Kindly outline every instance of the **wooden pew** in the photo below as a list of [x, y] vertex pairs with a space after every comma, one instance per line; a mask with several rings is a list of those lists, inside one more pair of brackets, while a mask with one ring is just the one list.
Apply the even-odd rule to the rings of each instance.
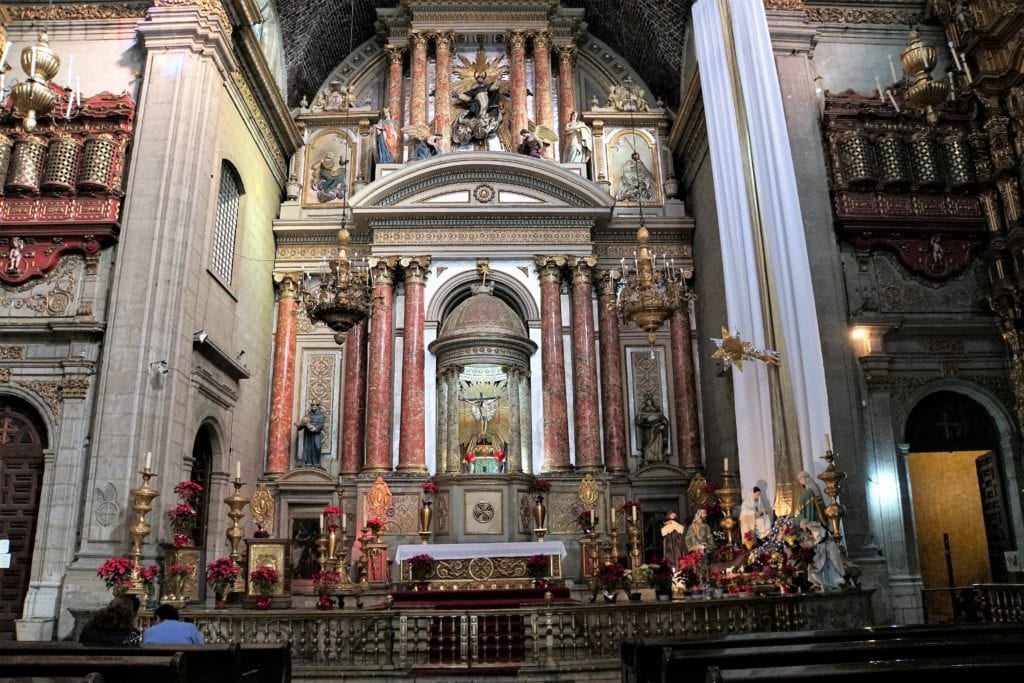
[[952, 674], [955, 681], [959, 675], [982, 676], [987, 680], [1005, 676], [1010, 680], [1020, 680], [1024, 673], [1024, 653], [994, 655], [878, 660], [824, 664], [798, 664], [767, 667], [724, 669], [714, 666], [708, 667], [705, 677], [705, 683], [778, 683], [784, 681], [841, 681], [845, 683], [905, 683], [909, 680], [920, 680], [941, 674]]
[[19, 676], [84, 677], [94, 673], [102, 674], [104, 683], [134, 683], [141, 681], [148, 683], [189, 683], [190, 679], [182, 653], [177, 653], [133, 656], [105, 655], [91, 653], [83, 648], [81, 652], [66, 652], [43, 654], [4, 654], [0, 660], [0, 676], [13, 677]]
[[45, 677], [30, 676], [8, 677], [0, 677], [0, 683], [104, 683], [102, 674], [96, 673], [91, 673], [84, 676], [57, 677], [43, 676]]

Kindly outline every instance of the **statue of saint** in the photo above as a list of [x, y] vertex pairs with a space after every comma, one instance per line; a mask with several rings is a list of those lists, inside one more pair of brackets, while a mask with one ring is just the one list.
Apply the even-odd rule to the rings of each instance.
[[641, 456], [641, 465], [664, 461], [667, 454], [667, 437], [668, 421], [655, 401], [652, 393], [646, 393], [635, 421], [639, 432]]
[[578, 112], [574, 111], [570, 115], [569, 121], [564, 128], [568, 141], [565, 160], [568, 163], [589, 163], [593, 153], [594, 141], [592, 132], [585, 122], [581, 120]]
[[[503, 100], [510, 91], [510, 84], [501, 77], [508, 73], [508, 64], [500, 64], [498, 59], [489, 62], [481, 49], [472, 62], [461, 55], [453, 70], [458, 79], [453, 85], [454, 107], [451, 134], [452, 145], [462, 147], [485, 144], [490, 139], [498, 137], [498, 129], [504, 119]], [[511, 149], [514, 143], [506, 145], [506, 149]]]
[[318, 201], [324, 203], [337, 199], [347, 199], [347, 184], [346, 180], [348, 160], [337, 161], [333, 152], [326, 152], [321, 160], [314, 163], [311, 170], [310, 187], [315, 191]]
[[299, 456], [301, 462], [304, 467], [321, 467], [322, 434], [325, 423], [325, 415], [318, 400], [312, 399], [308, 412], [297, 425], [300, 432], [301, 449]]
[[655, 179], [653, 174], [647, 167], [638, 153], [634, 152], [629, 160], [622, 165], [616, 199], [621, 201], [637, 202], [654, 200]]
[[663, 558], [671, 563], [673, 568], [677, 568], [681, 557], [685, 554], [685, 550], [684, 537], [686, 530], [685, 526], [678, 522], [676, 512], [669, 512], [666, 519], [662, 525], [661, 532], [663, 547]]
[[694, 552], [698, 551], [705, 552], [714, 548], [714, 542], [711, 529], [706, 520], [706, 510], [700, 508], [695, 514], [691, 524], [687, 529], [684, 537], [684, 541], [687, 552]]
[[819, 523], [824, 526], [828, 522], [825, 513], [823, 499], [821, 492], [810, 473], [806, 471], [802, 471], [797, 474], [798, 482], [803, 486], [803, 490], [798, 499], [795, 521], [799, 526], [802, 521]]
[[749, 498], [745, 498], [742, 504], [739, 519], [741, 535], [750, 530], [758, 540], [763, 540], [770, 535], [773, 524], [773, 511], [762, 496], [762, 489], [760, 485], [753, 487]]
[[399, 159], [400, 129], [398, 121], [392, 118], [389, 109], [385, 108], [382, 113], [381, 118], [374, 126], [373, 130], [376, 142], [376, 157], [378, 163], [394, 163]]

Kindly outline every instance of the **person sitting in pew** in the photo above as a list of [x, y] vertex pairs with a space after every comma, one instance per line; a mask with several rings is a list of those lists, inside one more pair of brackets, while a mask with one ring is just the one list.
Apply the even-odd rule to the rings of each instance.
[[140, 605], [139, 597], [133, 595], [121, 595], [112, 599], [109, 604], [96, 612], [84, 626], [78, 640], [85, 645], [114, 645], [137, 646], [141, 644], [142, 640], [140, 632], [134, 627], [136, 614]]
[[158, 644], [203, 644], [204, 640], [202, 635], [193, 623], [179, 621], [179, 610], [172, 605], [163, 603], [154, 612], [155, 624], [144, 631], [142, 641], [143, 645]]

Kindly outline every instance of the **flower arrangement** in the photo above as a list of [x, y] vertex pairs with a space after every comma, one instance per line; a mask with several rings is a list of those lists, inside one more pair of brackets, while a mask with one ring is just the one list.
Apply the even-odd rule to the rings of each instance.
[[270, 532], [259, 525], [257, 525], [257, 528], [253, 534], [253, 538], [270, 538]]
[[322, 514], [323, 514], [325, 525], [328, 532], [335, 532], [338, 530], [339, 526], [337, 522], [338, 518], [342, 513], [340, 509], [333, 505], [327, 505], [324, 509]]
[[139, 575], [140, 580], [144, 586], [150, 586], [155, 580], [159, 576], [160, 568], [158, 564], [154, 563], [148, 567], [140, 568]]
[[369, 519], [365, 521], [365, 526], [371, 530], [374, 535], [378, 535], [385, 526], [384, 520], [375, 517]]
[[743, 545], [747, 547], [747, 549], [752, 549], [756, 543], [756, 539], [752, 530], [747, 530], [743, 535]]
[[206, 582], [213, 589], [216, 594], [224, 594], [242, 572], [241, 568], [233, 563], [229, 557], [220, 557], [206, 565]]
[[465, 454], [464, 459], [466, 463], [471, 464], [475, 461], [475, 454], [471, 451], [467, 451]]
[[249, 582], [253, 585], [254, 591], [258, 596], [269, 596], [279, 577], [279, 572], [274, 568], [267, 566], [263, 566], [249, 573]]
[[430, 481], [422, 483], [421, 488], [425, 494], [435, 494], [439, 491], [437, 484]]
[[428, 554], [421, 554], [410, 557], [407, 561], [410, 565], [411, 576], [414, 581], [428, 581], [434, 569], [434, 558]]
[[597, 579], [602, 588], [607, 592], [611, 592], [618, 589], [622, 586], [625, 575], [625, 571], [620, 565], [612, 563], [604, 563], [598, 571]]
[[550, 481], [543, 479], [532, 479], [527, 485], [526, 492], [540, 494], [545, 493], [550, 491], [551, 485]]
[[578, 515], [576, 520], [584, 533], [592, 532], [595, 527], [597, 519], [596, 516], [592, 519], [591, 515], [593, 511], [586, 510], [582, 510]]
[[661, 593], [671, 592], [671, 588], [675, 574], [675, 570], [672, 565], [670, 560], [666, 558], [659, 558], [647, 566], [651, 566], [651, 574], [647, 584]]
[[707, 569], [704, 560], [704, 553], [700, 551], [694, 551], [680, 558], [679, 563], [679, 569], [682, 580], [687, 587], [692, 587], [703, 584], [707, 573]]
[[169, 565], [165, 569], [165, 576], [179, 580], [183, 580], [192, 575], [195, 569], [193, 566], [179, 563]]
[[103, 579], [107, 587], [116, 590], [120, 589], [123, 590], [131, 587], [133, 579], [133, 572], [136, 566], [135, 562], [128, 558], [120, 557], [109, 559], [105, 562], [97, 569], [97, 575]]
[[550, 560], [548, 556], [541, 554], [535, 554], [527, 559], [526, 564], [526, 572], [529, 577], [534, 578], [543, 578], [548, 575], [550, 568]]
[[182, 481], [175, 485], [173, 490], [183, 501], [190, 502], [195, 502], [200, 497], [204, 490], [202, 486], [198, 483], [193, 481]]
[[333, 570], [322, 570], [315, 573], [313, 577], [314, 586], [316, 587], [321, 595], [326, 595], [335, 587], [340, 583], [341, 577], [340, 572]]
[[499, 463], [504, 462], [506, 455], [504, 450], [499, 449], [495, 451], [494, 456], [495, 460]]

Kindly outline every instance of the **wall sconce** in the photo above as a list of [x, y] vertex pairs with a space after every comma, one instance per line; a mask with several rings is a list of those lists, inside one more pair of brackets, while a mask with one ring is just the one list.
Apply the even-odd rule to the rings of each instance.
[[151, 375], [152, 374], [166, 375], [169, 371], [169, 367], [166, 360], [161, 360], [150, 363], [149, 367]]

